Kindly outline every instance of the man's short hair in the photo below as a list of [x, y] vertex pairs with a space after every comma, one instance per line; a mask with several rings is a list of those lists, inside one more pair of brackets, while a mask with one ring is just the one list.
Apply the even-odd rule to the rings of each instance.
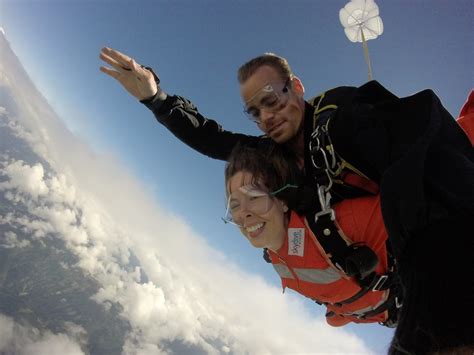
[[289, 65], [288, 61], [284, 58], [277, 55], [273, 53], [264, 53], [264, 54], [254, 58], [249, 61], [241, 66], [238, 70], [238, 80], [240, 84], [244, 83], [256, 70], [262, 66], [266, 65], [274, 68], [281, 75], [282, 81], [293, 77], [293, 73]]

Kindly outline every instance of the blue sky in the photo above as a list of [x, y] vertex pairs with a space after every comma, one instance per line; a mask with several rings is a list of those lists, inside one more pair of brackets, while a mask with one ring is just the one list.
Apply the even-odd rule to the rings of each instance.
[[[224, 211], [223, 162], [212, 160], [191, 151], [157, 123], [147, 109], [132, 98], [112, 79], [99, 72], [100, 61], [98, 57], [101, 46], [110, 46], [132, 56], [140, 63], [153, 67], [160, 77], [164, 91], [190, 98], [209, 117], [216, 118], [227, 129], [257, 135], [257, 128], [243, 116], [236, 80], [236, 69], [247, 59], [269, 50], [286, 57], [305, 85], [307, 98], [329, 88], [341, 85], [359, 86], [368, 79], [361, 45], [350, 42], [345, 36], [337, 13], [348, 1], [273, 0], [243, 1], [170, 1], [96, 1], [0, 0], [0, 24], [15, 51], [38, 87], [71, 130], [99, 151], [110, 153], [117, 157], [146, 185], [157, 200], [170, 211], [186, 220], [195, 231], [206, 238], [209, 245], [221, 250], [245, 270], [263, 275], [270, 283], [279, 284], [272, 268], [261, 260], [261, 251], [252, 249], [238, 231], [221, 223], [220, 218]], [[401, 97], [426, 88], [434, 89], [453, 116], [457, 114], [473, 85], [474, 77], [472, 62], [474, 55], [473, 6], [470, 0], [442, 1], [406, 1], [378, 1], [384, 26], [383, 36], [369, 42], [374, 78]], [[365, 338], [374, 349], [387, 344], [392, 331], [376, 326], [355, 326], [349, 328]]]

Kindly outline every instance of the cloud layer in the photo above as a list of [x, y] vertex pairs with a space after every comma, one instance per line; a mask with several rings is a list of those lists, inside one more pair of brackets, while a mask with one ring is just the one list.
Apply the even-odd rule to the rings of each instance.
[[0, 314], [0, 346], [0, 351], [7, 354], [30, 355], [46, 354], [51, 355], [82, 355], [85, 353], [81, 350], [80, 343], [80, 335], [84, 331], [78, 326], [71, 323], [71, 334], [55, 334], [49, 331], [43, 331], [31, 326], [26, 326], [19, 324], [9, 317]]

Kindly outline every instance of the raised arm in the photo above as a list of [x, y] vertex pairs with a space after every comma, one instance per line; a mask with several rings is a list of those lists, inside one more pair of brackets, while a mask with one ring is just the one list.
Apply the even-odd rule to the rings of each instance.
[[151, 68], [140, 65], [127, 55], [110, 48], [103, 48], [99, 57], [113, 68], [101, 66], [100, 70], [106, 74], [114, 78], [132, 95], [152, 111], [158, 121], [162, 124], [183, 142], [198, 152], [215, 159], [226, 160], [233, 148], [238, 143], [256, 145], [268, 139], [245, 135], [224, 130], [218, 122], [207, 118], [200, 114], [196, 106], [183, 97], [167, 95], [161, 88], [159, 78]]

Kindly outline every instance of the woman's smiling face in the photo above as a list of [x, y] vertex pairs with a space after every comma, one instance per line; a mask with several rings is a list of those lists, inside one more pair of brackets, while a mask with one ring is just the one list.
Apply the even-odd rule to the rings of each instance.
[[272, 196], [268, 195], [268, 191], [261, 187], [257, 187], [252, 174], [244, 171], [239, 171], [228, 180], [227, 187], [227, 191], [229, 199], [229, 210], [232, 214], [232, 218], [239, 226], [242, 233], [250, 242], [254, 247], [261, 248], [267, 248], [273, 251], [277, 251], [284, 243], [284, 239], [287, 233], [288, 220], [286, 213], [288, 210], [287, 206], [281, 201]]

